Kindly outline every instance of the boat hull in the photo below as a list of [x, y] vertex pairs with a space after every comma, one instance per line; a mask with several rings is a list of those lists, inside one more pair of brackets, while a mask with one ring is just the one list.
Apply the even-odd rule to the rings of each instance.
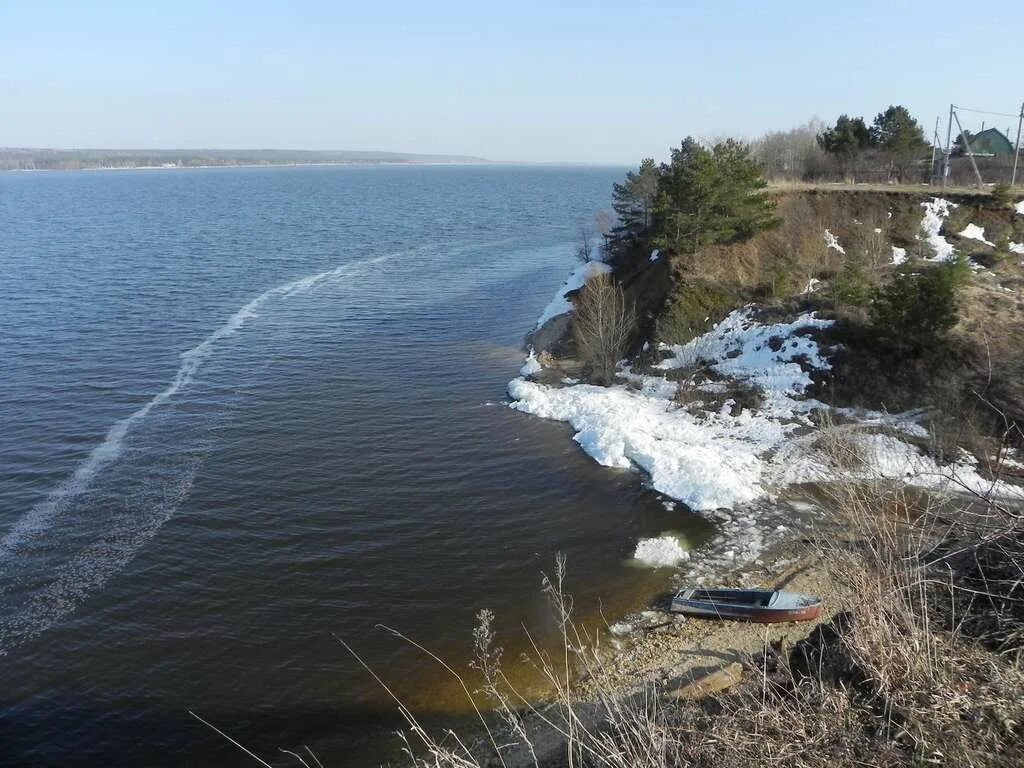
[[811, 621], [820, 617], [823, 607], [819, 598], [795, 593], [742, 590], [699, 590], [691, 589], [680, 592], [672, 601], [671, 611], [698, 617], [764, 623], [780, 623]]

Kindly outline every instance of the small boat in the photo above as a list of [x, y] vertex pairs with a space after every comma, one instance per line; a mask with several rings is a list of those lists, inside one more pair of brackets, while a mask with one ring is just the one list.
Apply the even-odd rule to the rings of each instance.
[[821, 598], [798, 593], [782, 591], [735, 589], [709, 589], [689, 588], [678, 592], [671, 602], [671, 611], [701, 617], [751, 621], [761, 623], [776, 623], [814, 620], [820, 616], [822, 609]]

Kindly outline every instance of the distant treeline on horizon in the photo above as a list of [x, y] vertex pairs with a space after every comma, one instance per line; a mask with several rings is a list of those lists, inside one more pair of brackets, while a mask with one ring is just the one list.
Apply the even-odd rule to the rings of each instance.
[[147, 149], [124, 150], [110, 149], [66, 149], [0, 148], [0, 170], [68, 170], [114, 168], [148, 168], [155, 167], [182, 168], [212, 166], [372, 163], [387, 164], [487, 162], [483, 158], [460, 155], [441, 155], [364, 151], [279, 150], [273, 149], [241, 150], [193, 150]]

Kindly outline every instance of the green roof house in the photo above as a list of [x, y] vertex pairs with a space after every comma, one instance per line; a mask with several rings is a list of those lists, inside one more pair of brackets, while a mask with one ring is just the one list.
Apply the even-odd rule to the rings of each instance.
[[1002, 132], [994, 128], [989, 128], [973, 135], [968, 133], [970, 153], [975, 156], [988, 157], [1010, 155], [1014, 155], [1014, 145]]

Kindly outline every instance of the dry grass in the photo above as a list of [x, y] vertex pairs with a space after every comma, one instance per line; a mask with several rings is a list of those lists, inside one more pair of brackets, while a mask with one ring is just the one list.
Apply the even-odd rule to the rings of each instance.
[[901, 184], [829, 182], [771, 181], [767, 189], [771, 192], [812, 191], [835, 192], [875, 192], [896, 195], [963, 196], [991, 197], [991, 188], [986, 187], [979, 190], [975, 185], [952, 185], [948, 186], [921, 184]]
[[[963, 631], [967, 622], [992, 615], [989, 606], [974, 600], [978, 592], [962, 572], [963, 556], [994, 541], [1016, 541], [1015, 581], [1024, 576], [1020, 561], [1021, 541], [1016, 516], [989, 499], [975, 498], [959, 506], [927, 497], [908, 498], [903, 488], [882, 483], [831, 485], [847, 526], [861, 544], [854, 550], [836, 547], [826, 554], [835, 578], [840, 579], [863, 600], [850, 625], [822, 655], [824, 665], [845, 671], [845, 682], [854, 683], [863, 703], [875, 715], [874, 739], [901, 748], [909, 764], [934, 762], [961, 765], [1017, 765], [1024, 757], [1019, 744], [1020, 724], [1024, 714], [1024, 677], [1019, 666], [986, 650]], [[1003, 598], [1015, 586], [1005, 573], [998, 586], [990, 577], [986, 591], [988, 598]]]

